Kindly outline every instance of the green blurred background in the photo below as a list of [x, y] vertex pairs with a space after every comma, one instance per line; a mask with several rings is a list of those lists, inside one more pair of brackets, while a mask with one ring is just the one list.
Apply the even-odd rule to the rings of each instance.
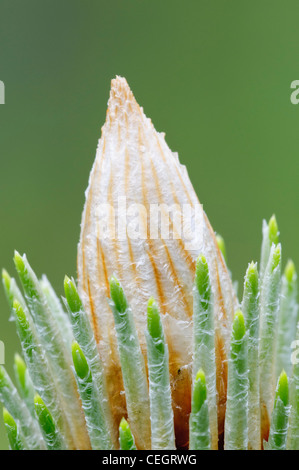
[[[0, 0], [0, 78], [6, 85], [6, 104], [0, 107], [0, 265], [14, 273], [12, 258], [14, 249], [25, 252], [39, 275], [45, 271], [60, 295], [64, 273], [75, 275], [76, 253], [84, 194], [105, 115], [111, 78], [118, 74], [126, 77], [138, 101], [159, 131], [165, 131], [168, 145], [179, 153], [181, 161], [187, 165], [191, 179], [214, 228], [225, 237], [230, 267], [240, 284], [249, 260], [259, 259], [262, 219], [270, 217], [275, 211], [280, 227], [284, 261], [291, 256], [299, 266], [298, 227], [299, 190], [297, 181], [299, 169], [299, 107], [290, 103], [290, 83], [299, 78], [298, 46], [299, 40], [299, 4], [297, 0], [282, 2], [264, 1], [182, 0]], [[13, 324], [8, 322], [9, 313], [2, 290], [0, 294], [0, 340], [5, 341], [7, 369], [11, 372], [13, 355], [19, 348]], [[0, 427], [0, 448], [7, 448], [7, 443], [1, 422]]]

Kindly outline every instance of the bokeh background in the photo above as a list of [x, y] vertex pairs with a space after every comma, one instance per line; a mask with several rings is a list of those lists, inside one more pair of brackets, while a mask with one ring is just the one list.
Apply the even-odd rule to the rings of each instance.
[[[241, 285], [248, 261], [259, 259], [262, 221], [275, 213], [278, 219], [283, 247], [284, 262], [291, 256], [299, 266], [299, 189], [298, 184], [299, 162], [299, 107], [290, 103], [291, 82], [299, 78], [298, 46], [299, 38], [299, 1], [274, 2], [269, 0], [247, 2], [238, 0], [106, 0], [0, 0], [0, 78], [6, 85], [6, 104], [0, 107], [0, 265], [14, 273], [12, 258], [14, 249], [25, 252], [39, 275], [45, 272], [61, 295], [64, 274], [76, 275], [76, 252], [84, 194], [105, 115], [111, 78], [118, 74], [126, 77], [137, 99], [158, 130], [166, 132], [166, 138], [171, 149], [178, 151], [182, 162], [187, 165], [191, 179], [215, 230], [225, 237], [230, 268]], [[0, 340], [5, 341], [7, 369], [11, 372], [14, 353], [19, 347], [13, 324], [8, 322], [9, 313], [2, 289], [0, 293]], [[8, 447], [1, 422], [0, 427], [0, 450]]]

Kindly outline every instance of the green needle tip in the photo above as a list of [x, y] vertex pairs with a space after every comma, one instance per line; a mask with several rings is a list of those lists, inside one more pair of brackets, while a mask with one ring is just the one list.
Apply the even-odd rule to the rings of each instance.
[[195, 413], [199, 412], [202, 406], [206, 400], [207, 399], [207, 395], [206, 380], [205, 375], [202, 369], [200, 369], [197, 373], [195, 379], [193, 393], [193, 401], [192, 412]]
[[247, 270], [247, 274], [248, 278], [251, 283], [251, 284], [255, 284], [258, 280], [258, 272], [257, 263], [255, 263], [252, 261], [249, 265]]
[[36, 413], [42, 432], [44, 438], [48, 449], [51, 450], [59, 450], [64, 448], [64, 443], [62, 438], [60, 434], [56, 429], [56, 425], [52, 416], [41, 397], [37, 393], [34, 398], [34, 404]]
[[277, 400], [278, 395], [285, 406], [288, 406], [289, 400], [289, 393], [288, 378], [286, 372], [283, 370], [279, 377], [277, 389], [276, 394], [276, 398]]
[[209, 271], [207, 262], [205, 256], [201, 254], [198, 258], [196, 264], [195, 283], [199, 293], [201, 300], [207, 303], [209, 302], [210, 298], [210, 290]]
[[15, 421], [12, 416], [7, 410], [6, 408], [3, 408], [3, 418], [5, 426], [9, 426], [11, 428], [15, 430], [15, 433], [17, 430], [17, 426]]
[[117, 277], [112, 276], [110, 280], [110, 292], [111, 298], [113, 301], [117, 310], [119, 313], [123, 313], [127, 310], [128, 306], [126, 298], [123, 290], [121, 286], [119, 281], [115, 278]]
[[9, 291], [11, 282], [11, 278], [7, 271], [4, 269], [2, 269], [2, 277], [6, 290]]
[[24, 329], [29, 327], [27, 318], [25, 313], [21, 305], [18, 300], [14, 299], [13, 304], [13, 309], [14, 309], [17, 321], [20, 327]]
[[239, 309], [235, 314], [232, 328], [234, 340], [238, 341], [242, 339], [244, 336], [246, 332], [244, 317], [241, 311]]
[[296, 277], [296, 273], [295, 266], [292, 260], [288, 260], [284, 273], [286, 278], [289, 283], [293, 283], [292, 282], [295, 278]]
[[153, 339], [157, 339], [161, 338], [162, 332], [162, 326], [160, 318], [159, 310], [154, 298], [152, 297], [151, 297], [148, 302], [147, 315], [147, 325], [149, 333], [152, 337]]
[[74, 341], [72, 344], [72, 356], [75, 369], [76, 372], [79, 378], [83, 380], [84, 378], [88, 376], [89, 372], [89, 366], [85, 357], [85, 356], [78, 343]]
[[258, 294], [259, 286], [259, 275], [258, 270], [257, 263], [251, 262], [248, 267], [246, 273], [245, 282], [249, 284], [250, 287], [252, 292], [256, 295]]
[[136, 450], [136, 448], [133, 435], [132, 436], [131, 430], [128, 423], [125, 419], [126, 418], [122, 418], [119, 428], [119, 435], [120, 449], [123, 450]]
[[25, 362], [21, 356], [17, 353], [16, 352], [14, 359], [14, 364], [17, 375], [21, 385], [22, 389], [25, 389], [26, 387], [26, 372], [27, 368]]
[[275, 215], [272, 215], [272, 216], [269, 221], [268, 228], [269, 226], [269, 236], [270, 244], [274, 243], [275, 245], [278, 244], [279, 240], [279, 234], [277, 221]]
[[25, 268], [24, 264], [24, 260], [23, 258], [18, 251], [15, 250], [14, 255], [14, 261], [16, 268], [18, 272], [22, 272]]
[[131, 434], [129, 425], [126, 419], [124, 418], [122, 418], [120, 424], [120, 431], [122, 431], [122, 433], [129, 433]]
[[70, 308], [71, 312], [75, 313], [80, 311], [82, 308], [82, 303], [80, 298], [75, 284], [74, 281], [67, 276], [65, 276], [64, 281], [64, 288], [66, 299]]
[[46, 407], [41, 397], [39, 396], [41, 395], [35, 394], [34, 399], [34, 403], [36, 407], [41, 409], [41, 410], [45, 408], [46, 408]]

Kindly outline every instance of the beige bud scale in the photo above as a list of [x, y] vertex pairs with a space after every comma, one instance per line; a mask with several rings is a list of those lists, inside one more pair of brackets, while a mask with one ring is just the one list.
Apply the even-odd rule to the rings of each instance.
[[[216, 339], [218, 415], [218, 433], [223, 433], [226, 397], [227, 363], [231, 325], [237, 302], [229, 274], [217, 244], [213, 230], [199, 202], [185, 167], [180, 164], [177, 153], [171, 151], [165, 141], [164, 134], [157, 132], [136, 101], [125, 79], [117, 76], [112, 82], [106, 120], [103, 128], [90, 178], [82, 220], [80, 242], [78, 248], [78, 280], [80, 293], [92, 323], [99, 349], [105, 368], [110, 401], [116, 434], [121, 419], [126, 413], [126, 405], [120, 365], [118, 355], [113, 316], [107, 301], [109, 294], [109, 279], [114, 274], [120, 281], [132, 309], [143, 354], [146, 359], [146, 344], [145, 337], [147, 304], [149, 297], [154, 296], [161, 310], [169, 354], [170, 377], [175, 425], [176, 444], [180, 449], [188, 446], [188, 424], [191, 402], [192, 358], [192, 318], [193, 304], [192, 291], [194, 280], [196, 259], [200, 253], [204, 254], [209, 265], [214, 303], [214, 316]], [[191, 246], [180, 234], [178, 218], [170, 216], [170, 237], [152, 237], [149, 216], [151, 205], [166, 204], [162, 207], [189, 207], [193, 209], [200, 207], [201, 215], [200, 237], [194, 232]], [[126, 208], [140, 206], [141, 237], [130, 236], [129, 229], [134, 222], [134, 214], [128, 213], [126, 230], [114, 236], [103, 236], [102, 227], [103, 208], [109, 208], [108, 233], [111, 228], [118, 228], [117, 221], [124, 215], [119, 209], [119, 200], [125, 200]], [[143, 427], [137, 422], [130, 422], [131, 428], [139, 448], [150, 448], [150, 423]]]

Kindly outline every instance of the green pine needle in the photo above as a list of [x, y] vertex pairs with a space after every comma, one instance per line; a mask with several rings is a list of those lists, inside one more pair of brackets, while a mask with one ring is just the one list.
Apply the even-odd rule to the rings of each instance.
[[242, 303], [242, 311], [244, 315], [247, 331], [248, 329], [248, 342], [249, 394], [248, 432], [249, 444], [249, 449], [258, 450], [261, 448], [260, 415], [259, 377], [259, 370], [257, 366], [258, 362], [259, 342], [259, 313], [260, 308], [259, 301], [259, 277], [257, 264], [252, 262], [248, 266], [245, 277], [243, 298]]
[[5, 409], [7, 408], [3, 408], [3, 419], [9, 443], [9, 445], [11, 450], [24, 450], [25, 448], [23, 441], [22, 443], [22, 439], [20, 436], [17, 425], [14, 419], [10, 413]]
[[[93, 425], [92, 423], [93, 417], [89, 418], [90, 425], [89, 434], [92, 433], [92, 445], [107, 448], [111, 447], [114, 448], [117, 444], [115, 437], [112, 432], [113, 423], [105, 379], [104, 368], [99, 355], [98, 350], [93, 331], [90, 324], [89, 319], [85, 311], [76, 286], [75, 281], [67, 276], [65, 276], [64, 283], [64, 287], [69, 315], [76, 343], [73, 343], [72, 350], [74, 365], [78, 367], [77, 375], [81, 379], [85, 378], [80, 376], [80, 363], [82, 363], [81, 370], [84, 364], [84, 361], [88, 363], [92, 377], [93, 387], [95, 396], [93, 398], [97, 403], [96, 407], [97, 411], [94, 418], [99, 421], [99, 433], [92, 431]], [[74, 357], [74, 353], [79, 355], [77, 359]], [[77, 348], [73, 344], [78, 344]], [[105, 439], [101, 436], [106, 436]]]
[[279, 234], [278, 227], [275, 215], [273, 215], [270, 219], [268, 224], [264, 219], [263, 224], [263, 236], [261, 254], [260, 272], [260, 276], [261, 280], [263, 279], [265, 272], [269, 259], [271, 247], [273, 244], [276, 245], [279, 243]]
[[241, 311], [236, 311], [234, 319], [232, 329], [230, 353], [228, 365], [228, 374], [227, 397], [225, 423], [224, 446], [226, 450], [247, 450], [248, 446], [248, 363], [247, 337], [244, 318]]
[[51, 414], [40, 396], [37, 393], [34, 398], [34, 402], [36, 414], [38, 419], [43, 436], [47, 446], [47, 450], [64, 450], [65, 446], [63, 438], [58, 430], [53, 418]]
[[193, 388], [190, 419], [189, 420], [190, 438], [189, 449], [192, 450], [207, 450], [211, 449], [211, 441], [209, 421], [209, 416], [206, 380], [203, 370], [199, 370], [196, 375]]
[[72, 280], [66, 275], [64, 279], [64, 289], [66, 297], [67, 302], [69, 306], [71, 312], [74, 313], [80, 312], [83, 308], [82, 302], [77, 291], [77, 289], [74, 281]]
[[87, 360], [83, 352], [78, 343], [74, 341], [72, 345], [72, 355], [76, 376], [78, 388], [81, 397], [82, 405], [85, 415], [87, 427], [92, 449], [95, 450], [108, 450], [114, 448], [110, 439], [110, 433], [105, 418], [96, 383], [93, 378], [91, 370]]
[[148, 300], [147, 317], [147, 327], [149, 334], [154, 342], [156, 342], [156, 347], [158, 351], [162, 354], [164, 354], [165, 347], [164, 340], [163, 329], [161, 320], [159, 310], [154, 298], [153, 297]]
[[156, 450], [171, 449], [175, 449], [174, 425], [170, 384], [168, 349], [165, 340], [160, 313], [157, 305], [154, 299], [150, 298], [148, 302], [147, 315], [147, 328], [146, 335], [148, 363], [151, 424], [151, 431], [152, 449]]
[[216, 363], [215, 340], [214, 315], [214, 307], [211, 286], [208, 263], [204, 255], [200, 255], [197, 260], [196, 267], [195, 280], [193, 292], [193, 323], [194, 345], [194, 350], [192, 370], [193, 380], [194, 380], [199, 369], [204, 371], [208, 391], [209, 413], [211, 440], [211, 448], [214, 450], [218, 448], [218, 419], [216, 389]]
[[26, 365], [22, 358], [19, 354], [15, 354], [14, 363], [14, 368], [15, 376], [18, 388], [20, 395], [24, 400], [26, 402], [27, 406], [33, 416], [34, 414], [34, 397], [35, 393], [33, 385]]
[[111, 309], [113, 313], [120, 361], [125, 391], [128, 415], [129, 420], [132, 431], [135, 437], [137, 446], [139, 444], [142, 448], [146, 448], [150, 446], [150, 412], [148, 386], [146, 374], [144, 358], [141, 349], [136, 328], [131, 310], [122, 287], [116, 277], [110, 278], [110, 291], [111, 299], [109, 303]]

